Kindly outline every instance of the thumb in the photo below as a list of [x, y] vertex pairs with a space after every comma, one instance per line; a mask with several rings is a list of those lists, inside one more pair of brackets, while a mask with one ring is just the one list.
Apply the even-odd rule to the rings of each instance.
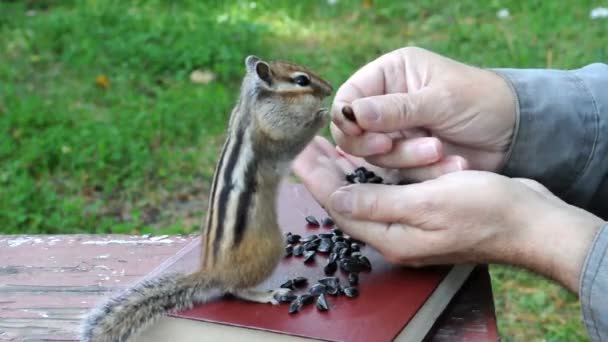
[[446, 109], [450, 108], [445, 104], [447, 99], [446, 92], [441, 91], [435, 87], [425, 87], [418, 91], [409, 93], [397, 93], [375, 96], [366, 97], [353, 101], [351, 105], [358, 124], [364, 130], [375, 132], [390, 132], [417, 127], [425, 127], [429, 128], [443, 121], [441, 119], [447, 114]]
[[414, 223], [420, 219], [420, 215], [424, 215], [426, 211], [435, 206], [432, 188], [423, 182], [404, 186], [373, 184], [360, 184], [350, 185], [340, 188], [330, 196], [329, 201], [331, 210], [339, 214], [352, 219], [377, 222], [391, 223], [398, 222], [407, 224]]

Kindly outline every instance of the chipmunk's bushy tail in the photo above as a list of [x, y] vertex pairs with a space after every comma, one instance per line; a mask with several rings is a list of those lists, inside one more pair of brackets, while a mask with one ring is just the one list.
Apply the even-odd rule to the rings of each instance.
[[190, 308], [196, 303], [203, 303], [216, 296], [221, 295], [219, 288], [219, 282], [211, 277], [201, 273], [187, 275], [181, 274], [169, 274], [141, 282], [122, 293], [107, 300], [92, 311], [85, 319], [81, 334], [81, 342], [126, 342], [129, 338], [133, 337], [145, 327], [168, 312]]

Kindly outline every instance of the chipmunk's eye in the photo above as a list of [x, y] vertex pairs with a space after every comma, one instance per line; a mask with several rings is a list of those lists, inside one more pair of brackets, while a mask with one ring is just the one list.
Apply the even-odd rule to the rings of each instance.
[[306, 86], [310, 84], [310, 79], [305, 75], [300, 75], [293, 78], [293, 82], [300, 86]]

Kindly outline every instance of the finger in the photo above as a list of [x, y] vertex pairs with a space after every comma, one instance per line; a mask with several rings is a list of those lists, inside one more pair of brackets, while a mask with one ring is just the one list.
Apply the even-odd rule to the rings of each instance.
[[417, 183], [405, 186], [400, 186], [376, 184], [364, 184], [348, 185], [340, 188], [329, 196], [329, 208], [339, 214], [352, 219], [367, 221], [390, 223], [396, 222], [406, 224], [410, 224], [420, 219], [420, 215], [428, 214], [429, 208], [435, 208], [439, 199], [431, 196], [436, 193], [436, 186], [428, 183]]
[[297, 157], [292, 165], [292, 169], [295, 175], [301, 180], [303, 184], [319, 203], [325, 203], [331, 194], [337, 189], [345, 184], [344, 177], [344, 173], [335, 161], [338, 152], [327, 153], [322, 146], [324, 143], [324, 138], [316, 137]]
[[342, 131], [344, 135], [351, 136], [357, 136], [363, 133], [363, 130], [354, 122], [346, 118], [343, 113], [343, 107], [347, 105], [342, 103], [335, 103], [335, 101], [332, 105], [331, 114], [331, 118], [332, 124]]
[[416, 127], [423, 127], [430, 128], [443, 123], [446, 111], [450, 107], [446, 105], [448, 99], [444, 92], [439, 91], [436, 87], [426, 87], [414, 92], [390, 94], [374, 96], [354, 100], [351, 105], [358, 124], [364, 131], [381, 132], [389, 132]]
[[361, 157], [386, 153], [392, 149], [392, 139], [384, 134], [370, 133], [366, 132], [358, 136], [347, 136], [332, 123], [330, 126], [331, 133], [337, 145], [341, 147], [341, 149], [350, 154]]
[[388, 168], [405, 168], [418, 167], [432, 164], [438, 162], [443, 156], [442, 145], [438, 138], [431, 137], [419, 138], [395, 141], [392, 149], [389, 153], [380, 155], [372, 156], [367, 158], [371, 163]]
[[406, 169], [401, 169], [400, 174], [406, 180], [420, 182], [437, 178], [441, 176], [449, 173], [461, 171], [469, 169], [469, 164], [467, 160], [459, 156], [447, 156], [437, 162], [430, 165]]
[[533, 190], [543, 195], [553, 198], [558, 198], [555, 195], [539, 182], [531, 179], [523, 178], [514, 178], [512, 179], [522, 183]]
[[[340, 104], [348, 104], [356, 99], [371, 96], [395, 92], [408, 92], [406, 80], [407, 80], [403, 52], [398, 50], [387, 53], [368, 63], [355, 72], [337, 91], [333, 102]], [[386, 79], [385, 75], [390, 75], [391, 79]]]
[[417, 264], [420, 258], [425, 258], [430, 251], [431, 248], [435, 247], [433, 233], [415, 227], [411, 227], [405, 224], [355, 220], [351, 218], [341, 215], [330, 210], [329, 213], [335, 222], [345, 233], [354, 238], [364, 242], [382, 254], [384, 258], [393, 263], [404, 264]]
[[[395, 92], [408, 92], [406, 72], [403, 53], [399, 49], [385, 54], [366, 64], [357, 71], [337, 90], [332, 107], [332, 119], [336, 126], [343, 131], [345, 135], [358, 135], [362, 132], [358, 125], [344, 118], [342, 111], [343, 107], [350, 104], [355, 100], [361, 98]], [[391, 80], [386, 79], [385, 75], [391, 75]]]

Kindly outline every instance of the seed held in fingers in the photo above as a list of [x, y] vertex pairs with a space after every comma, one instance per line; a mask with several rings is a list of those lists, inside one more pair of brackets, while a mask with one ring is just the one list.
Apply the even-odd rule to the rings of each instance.
[[357, 123], [356, 122], [356, 118], [352, 109], [353, 108], [347, 105], [342, 108], [342, 113], [346, 119], [350, 120], [349, 121]]

